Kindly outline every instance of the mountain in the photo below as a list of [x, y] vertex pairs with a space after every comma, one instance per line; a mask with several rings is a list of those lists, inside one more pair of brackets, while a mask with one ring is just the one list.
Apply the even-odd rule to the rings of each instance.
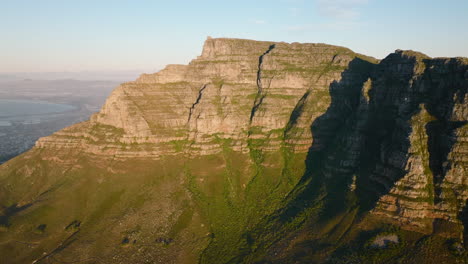
[[136, 81], [124, 83], [114, 90], [99, 113], [94, 114], [89, 121], [76, 124], [38, 141], [33, 149], [0, 166], [0, 254], [7, 263], [466, 263], [468, 236], [468, 58], [431, 58], [419, 52], [398, 50], [380, 61], [345, 48], [323, 44], [280, 43], [237, 39], [207, 38], [202, 54], [187, 65], [169, 65], [158, 73], [141, 75]]

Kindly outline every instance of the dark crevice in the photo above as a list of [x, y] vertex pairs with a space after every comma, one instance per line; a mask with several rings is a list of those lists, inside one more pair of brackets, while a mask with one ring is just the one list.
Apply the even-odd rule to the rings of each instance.
[[330, 64], [334, 63], [335, 60], [338, 55], [339, 54], [335, 54], [332, 58], [331, 63]]
[[199, 91], [198, 94], [196, 101], [193, 103], [189, 110], [189, 114], [187, 123], [189, 123], [191, 119], [192, 115], [196, 105], [200, 102], [201, 98], [202, 98], [203, 92], [207, 86], [209, 84], [204, 84]]
[[251, 112], [250, 118], [250, 122], [252, 122], [252, 120], [255, 114], [259, 107], [262, 103], [266, 95], [263, 90], [262, 77], [262, 66], [264, 57], [268, 54], [275, 48], [275, 44], [271, 44], [273, 45], [270, 45], [267, 51], [262, 54], [259, 58], [258, 68], [257, 73], [257, 81], [256, 79], [257, 85], [257, 94]]
[[263, 58], [268, 54], [275, 48], [275, 44], [271, 45], [270, 45], [267, 51], [260, 56], [259, 59], [257, 75], [257, 85], [260, 95], [262, 92], [262, 79], [261, 81], [262, 70]]
[[290, 129], [294, 127], [297, 123], [298, 120], [300, 116], [303, 111], [304, 106], [308, 97], [309, 96], [311, 91], [309, 89], [300, 99], [297, 103], [290, 116], [285, 130], [284, 135], [286, 137]]
[[338, 55], [339, 54], [335, 54], [332, 58], [328, 64], [327, 62], [326, 68], [321, 71], [316, 80], [317, 83], [321, 78], [329, 69], [333, 64], [335, 60]]
[[254, 103], [254, 105], [251, 111], [250, 119], [250, 123], [251, 123], [256, 112], [262, 103], [265, 97], [265, 95], [261, 95], [258, 97], [258, 101], [257, 98]]

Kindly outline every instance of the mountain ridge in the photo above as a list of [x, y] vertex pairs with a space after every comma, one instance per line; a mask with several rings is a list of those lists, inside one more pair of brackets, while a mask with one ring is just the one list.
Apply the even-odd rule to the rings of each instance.
[[[467, 154], [468, 120], [467, 94], [468, 64], [466, 58], [430, 58], [418, 52], [398, 50], [381, 60], [355, 53], [346, 48], [324, 44], [308, 44], [207, 38], [201, 55], [186, 65], [169, 65], [158, 73], [141, 75], [136, 81], [124, 83], [114, 90], [101, 110], [88, 121], [74, 125], [38, 141], [35, 148], [0, 167], [0, 203], [3, 207], [0, 235], [0, 251], [17, 264], [33, 260], [44, 263], [59, 258], [71, 259], [86, 256], [84, 263], [111, 262], [117, 263], [155, 261], [174, 263], [276, 263], [340, 262], [345, 255], [365, 261], [386, 261], [399, 259], [405, 263], [416, 263], [415, 257], [404, 250], [410, 249], [423, 251], [430, 246], [420, 246], [420, 239], [431, 233], [435, 241], [457, 248], [466, 240], [465, 208], [468, 197]], [[359, 249], [348, 246], [370, 234], [374, 234], [395, 233], [409, 247], [374, 250], [367, 246], [372, 238], [355, 244]], [[451, 249], [440, 245], [441, 258], [420, 253], [433, 261], [463, 261], [466, 255], [449, 253]], [[34, 242], [27, 253], [16, 253], [26, 249], [14, 243], [19, 238]], [[105, 231], [109, 236], [99, 237], [91, 233]], [[110, 229], [111, 222], [120, 224]]]

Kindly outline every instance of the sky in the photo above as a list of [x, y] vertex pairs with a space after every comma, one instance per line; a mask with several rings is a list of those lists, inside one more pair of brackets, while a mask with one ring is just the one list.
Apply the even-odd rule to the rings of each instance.
[[185, 64], [200, 55], [206, 36], [240, 38], [271, 41], [325, 43], [347, 47], [355, 51], [381, 59], [397, 49], [413, 49], [434, 57], [468, 56], [468, 0], [249, 0], [238, 0], [234, 1], [212, 0], [183, 1], [179, 0], [111, 0], [0, 0], [0, 72], [6, 73], [19, 72], [62, 72], [127, 71], [154, 72], [169, 64]]

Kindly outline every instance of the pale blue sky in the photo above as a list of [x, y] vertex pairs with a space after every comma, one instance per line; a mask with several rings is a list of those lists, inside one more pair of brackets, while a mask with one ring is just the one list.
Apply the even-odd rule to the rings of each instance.
[[0, 0], [0, 72], [95, 71], [137, 70], [144, 72], [153, 72], [170, 63], [186, 63], [200, 54], [203, 43], [207, 36], [293, 42], [321, 42], [349, 47], [355, 51], [380, 58], [397, 49], [411, 49], [423, 52], [430, 56], [468, 56], [468, 0], [272, 0], [238, 0], [234, 1], [210, 0], [187, 1], [175, 0], [154, 1], [132, 0]]

